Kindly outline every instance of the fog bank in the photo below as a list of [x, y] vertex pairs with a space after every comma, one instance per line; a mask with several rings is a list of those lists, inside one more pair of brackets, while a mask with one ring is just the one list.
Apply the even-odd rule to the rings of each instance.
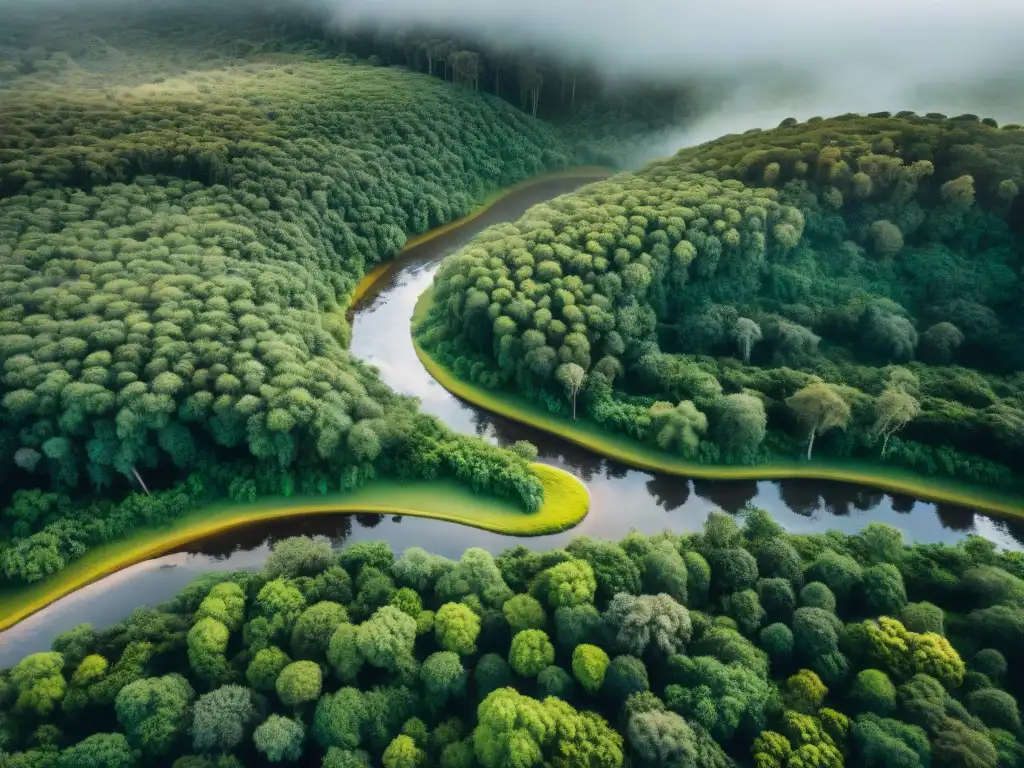
[[771, 127], [784, 118], [889, 110], [940, 111], [951, 115], [970, 112], [1004, 121], [1024, 122], [1024, 2], [1017, 0], [743, 0], [402, 0], [321, 0], [336, 24], [399, 28], [423, 24], [497, 42], [531, 44], [548, 54], [585, 61], [613, 80], [635, 77], [697, 80], [703, 84], [699, 108], [703, 116], [651, 154], [662, 154], [680, 146], [753, 127]]

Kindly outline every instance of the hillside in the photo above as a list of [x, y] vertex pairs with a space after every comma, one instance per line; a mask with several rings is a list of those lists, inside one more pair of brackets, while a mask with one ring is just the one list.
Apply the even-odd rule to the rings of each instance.
[[249, 500], [266, 493], [318, 492], [353, 487], [373, 476], [456, 477], [534, 510], [542, 490], [522, 458], [451, 432], [385, 387], [375, 373], [348, 355], [345, 313], [354, 285], [372, 265], [393, 255], [409, 237], [459, 217], [495, 189], [572, 162], [574, 156], [554, 129], [501, 101], [434, 78], [321, 53], [264, 24], [262, 40], [238, 43], [251, 30], [220, 27], [215, 14], [202, 20], [139, 28], [132, 19], [104, 28], [105, 39], [80, 28], [42, 27], [50, 48], [34, 46], [31, 35], [9, 27], [0, 102], [0, 504], [8, 505], [0, 519], [0, 566], [6, 579], [34, 581], [58, 569], [90, 547], [143, 523], [165, 521], [218, 496]]
[[1024, 455], [1024, 293], [1021, 280], [1024, 130], [966, 116], [882, 115], [784, 122], [778, 129], [727, 136], [534, 208], [517, 223], [493, 228], [444, 263], [435, 280], [436, 309], [420, 333], [423, 345], [461, 376], [493, 388], [513, 387], [556, 412], [571, 413], [575, 401], [581, 417], [704, 463], [748, 463], [801, 455], [831, 457], [869, 456], [992, 485], [1012, 485]]

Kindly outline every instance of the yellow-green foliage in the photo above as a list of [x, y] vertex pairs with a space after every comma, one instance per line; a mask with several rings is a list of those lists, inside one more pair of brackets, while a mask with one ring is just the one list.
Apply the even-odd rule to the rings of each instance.
[[899, 620], [884, 616], [876, 620], [866, 620], [863, 625], [868, 643], [868, 651], [874, 661], [882, 668], [899, 679], [905, 680], [917, 674], [926, 674], [938, 680], [951, 689], [960, 686], [965, 672], [965, 664], [946, 638], [933, 632], [917, 633], [907, 630]]
[[[385, 481], [373, 481], [354, 492], [292, 498], [272, 497], [249, 504], [217, 504], [188, 513], [173, 525], [138, 529], [120, 541], [98, 547], [47, 579], [31, 585], [0, 590], [0, 630], [5, 629], [73, 591], [103, 576], [213, 534], [265, 520], [342, 512], [377, 512], [423, 517], [468, 525], [503, 534], [526, 536], [551, 534], [566, 530], [578, 524], [588, 512], [590, 500], [586, 486], [571, 474], [549, 465], [533, 464], [531, 468], [544, 486], [544, 504], [537, 513], [526, 513], [508, 501], [476, 494], [464, 486], [450, 481], [420, 481], [397, 484]], [[224, 594], [233, 591], [225, 586]]]

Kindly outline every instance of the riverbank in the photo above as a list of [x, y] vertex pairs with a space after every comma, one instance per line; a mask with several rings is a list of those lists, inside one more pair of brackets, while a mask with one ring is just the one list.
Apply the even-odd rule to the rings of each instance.
[[312, 497], [268, 497], [250, 504], [219, 503], [191, 511], [170, 526], [138, 529], [123, 539], [98, 547], [49, 578], [32, 585], [0, 590], [0, 632], [78, 589], [126, 567], [172, 551], [189, 542], [261, 522], [319, 514], [354, 513], [390, 514], [449, 521], [506, 535], [529, 536], [557, 533], [572, 528], [586, 516], [590, 503], [589, 494], [582, 482], [571, 474], [546, 464], [533, 464], [545, 490], [545, 502], [537, 513], [525, 513], [511, 501], [476, 494], [468, 487], [449, 479], [402, 483], [384, 480], [374, 481], [355, 491]]
[[[628, 437], [607, 432], [594, 423], [552, 414], [514, 392], [490, 390], [458, 378], [447, 368], [435, 360], [413, 339], [416, 354], [431, 376], [445, 389], [465, 401], [504, 417], [556, 436], [601, 455], [639, 469], [686, 477], [714, 480], [773, 480], [796, 479], [839, 481], [872, 487], [889, 493], [902, 494], [937, 503], [948, 503], [998, 515], [1024, 517], [1024, 499], [947, 479], [924, 476], [905, 469], [870, 462], [780, 461], [752, 466], [708, 465], [685, 461]], [[432, 300], [432, 287], [419, 296], [412, 318], [412, 330], [427, 316]]]
[[[586, 486], [575, 476], [545, 464], [534, 464], [545, 488], [545, 503], [537, 513], [527, 514], [506, 500], [474, 494], [468, 487], [450, 480], [408, 483], [374, 482], [352, 493], [303, 498], [267, 497], [248, 505], [220, 502], [191, 512], [170, 526], [137, 529], [128, 536], [94, 549], [46, 580], [27, 586], [0, 590], [0, 631], [8, 629], [23, 619], [80, 588], [131, 565], [172, 551], [192, 541], [261, 522], [319, 514], [368, 513], [403, 515], [453, 522], [508, 536], [536, 536], [562, 532], [577, 525], [589, 511], [590, 499]], [[564, 179], [586, 181], [607, 178], [613, 171], [599, 166], [585, 166], [539, 175], [487, 195], [468, 215], [409, 239], [395, 257], [372, 267], [361, 279], [348, 302], [353, 307], [411, 250], [473, 222], [506, 198], [525, 189]]]
[[410, 238], [399, 252], [392, 258], [376, 265], [367, 271], [354, 290], [349, 303], [350, 307], [357, 305], [383, 277], [388, 274], [404, 254], [446, 234], [461, 228], [479, 218], [504, 199], [526, 189], [559, 180], [572, 179], [599, 181], [609, 177], [615, 171], [599, 166], [578, 166], [561, 171], [546, 173], [532, 177], [509, 187], [496, 190], [489, 195], [467, 215]]

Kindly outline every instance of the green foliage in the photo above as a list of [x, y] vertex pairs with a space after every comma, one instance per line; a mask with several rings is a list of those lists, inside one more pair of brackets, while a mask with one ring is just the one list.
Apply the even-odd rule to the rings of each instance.
[[679, 768], [702, 766], [717, 768], [729, 765], [729, 760], [719, 746], [698, 726], [694, 727], [676, 713], [653, 710], [635, 714], [628, 720], [627, 737], [640, 765], [652, 768], [656, 766], [675, 766]]
[[246, 670], [246, 678], [252, 688], [265, 693], [275, 690], [276, 681], [281, 671], [291, 663], [291, 659], [279, 648], [272, 646], [267, 648], [260, 649], [253, 657]]
[[794, 652], [794, 639], [793, 634], [789, 627], [782, 623], [774, 623], [761, 630], [759, 638], [759, 645], [767, 654], [774, 668], [783, 669], [789, 664]]
[[437, 610], [434, 619], [435, 633], [438, 643], [447, 650], [463, 655], [470, 655], [476, 651], [476, 641], [480, 632], [480, 619], [470, 608], [461, 603], [446, 603]]
[[544, 629], [547, 621], [544, 609], [540, 602], [528, 595], [517, 595], [506, 601], [502, 608], [503, 613], [509, 625], [514, 633], [526, 629]]
[[275, 684], [275, 689], [280, 700], [285, 706], [294, 708], [304, 703], [314, 701], [319, 698], [322, 687], [322, 674], [319, 665], [311, 661], [297, 661], [289, 664], [281, 670]]
[[792, 586], [788, 580], [778, 577], [759, 579], [757, 586], [757, 592], [760, 603], [769, 618], [780, 620], [788, 620], [791, 616], [796, 607], [797, 602]]
[[541, 702], [520, 694], [511, 688], [504, 688], [490, 693], [478, 708], [478, 723], [472, 736], [476, 758], [484, 768], [497, 768], [508, 765], [529, 765], [551, 761], [567, 765], [588, 765], [597, 768], [616, 768], [623, 763], [623, 739], [599, 716], [590, 712], [579, 713], [569, 705], [553, 697]]
[[611, 542], [596, 540], [584, 536], [573, 539], [566, 548], [570, 554], [588, 563], [592, 569], [597, 586], [596, 597], [601, 604], [605, 604], [619, 593], [638, 594], [641, 587], [639, 569], [620, 548]]
[[799, 596], [799, 602], [802, 607], [807, 607], [818, 608], [835, 614], [837, 605], [836, 597], [828, 587], [821, 582], [813, 581], [803, 587]]
[[360, 656], [373, 666], [394, 672], [411, 657], [416, 635], [416, 621], [409, 616], [393, 606], [386, 606], [377, 610], [372, 617], [358, 627], [355, 638]]
[[225, 685], [201, 696], [195, 702], [191, 731], [193, 748], [200, 752], [209, 751], [230, 752], [244, 741], [257, 714], [253, 692], [239, 685]]
[[[329, 768], [366, 768], [371, 765], [506, 766], [734, 766], [748, 757], [755, 768], [840, 768], [843, 764], [882, 768], [1013, 768], [1024, 754], [1015, 667], [1021, 660], [1020, 605], [1014, 601], [1014, 580], [1022, 572], [1018, 558], [975, 538], [956, 545], [923, 544], [906, 547], [885, 528], [859, 534], [789, 535], [760, 512], [747, 510], [742, 529], [731, 516], [713, 514], [701, 535], [629, 535], [616, 546], [624, 559], [606, 553], [604, 543], [589, 552], [610, 581], [623, 578], [625, 560], [639, 568], [639, 594], [620, 592], [600, 612], [591, 601], [598, 580], [591, 575], [587, 601], [548, 601], [551, 572], [571, 581], [595, 566], [563, 551], [531, 554], [518, 547], [499, 556], [445, 565], [418, 553], [404, 562], [384, 546], [362, 546], [343, 559], [361, 585], [383, 580], [394, 603], [381, 606], [360, 625], [346, 621], [343, 605], [327, 600], [305, 607], [319, 576], [339, 568], [334, 559], [304, 576], [271, 578], [265, 571], [202, 580], [159, 609], [142, 609], [108, 630], [75, 629], [55, 642], [77, 662], [66, 666], [58, 652], [32, 655], [0, 676], [0, 766], [43, 768], [166, 765], [182, 768], [238, 768], [239, 762], [321, 762]], [[667, 582], [689, 592], [693, 578], [652, 580], [648, 569], [658, 558], [677, 577], [687, 558], [670, 556], [681, 551], [775, 553], [789, 575], [757, 579], [758, 591], [710, 592], [703, 610], [690, 610], [666, 593], [647, 591]], [[880, 603], [867, 597], [876, 574], [896, 580], [914, 601], [898, 612], [921, 621], [920, 632], [885, 614], [864, 614]], [[808, 576], [851, 585], [844, 600], [821, 580], [807, 582], [796, 609], [792, 586], [804, 582], [789, 553], [808, 561]], [[289, 627], [294, 649], [304, 636], [323, 658], [292, 660], [279, 645]], [[198, 655], [215, 657], [229, 684], [210, 680]], [[1005, 601], [971, 612], [971, 600], [987, 593]], [[761, 598], [783, 619], [762, 627]], [[483, 598], [511, 592], [506, 577], [518, 589], [499, 608]], [[212, 597], [222, 604], [195, 618]], [[237, 633], [215, 615], [242, 627]]]
[[231, 582], [224, 582], [214, 586], [200, 604], [195, 613], [196, 619], [210, 618], [220, 622], [231, 631], [237, 631], [243, 626], [245, 614], [245, 594], [238, 585]]
[[[358, 65], [332, 51], [333, 43], [293, 18], [220, 9], [215, 16], [189, 11], [170, 26], [153, 9], [139, 8], [126, 15], [63, 10], [46, 20], [50, 48], [9, 83], [6, 56], [0, 81], [5, 107], [0, 128], [0, 217], [8, 224], [0, 235], [5, 312], [0, 322], [0, 423], [5, 439], [4, 488], [33, 487], [55, 493], [34, 516], [21, 516], [15, 501], [0, 534], [10, 545], [0, 555], [0, 571], [13, 582], [36, 581], [61, 569], [93, 546], [122, 537], [134, 527], [170, 521], [218, 496], [249, 502], [262, 495], [337, 492], [381, 473], [410, 477], [448, 476], [536, 510], [543, 490], [521, 455], [455, 435], [381, 384], [375, 372], [348, 355], [345, 312], [358, 279], [412, 236], [466, 214], [489, 191], [572, 161], [567, 146], [552, 128], [495, 99], [393, 68]], [[288, 577], [322, 569], [322, 546], [289, 554], [283, 541], [268, 570]], [[19, 59], [39, 31], [39, 20], [11, 28], [4, 50]], [[126, 486], [140, 491], [157, 477], [178, 483], [171, 489], [122, 497]], [[36, 132], [37, 123], [59, 126], [52, 132]]]
[[431, 554], [418, 547], [410, 547], [404, 551], [400, 557], [393, 563], [392, 572], [396, 581], [399, 585], [411, 588], [422, 594], [431, 594], [439, 578], [454, 566], [452, 562], [442, 557]]
[[712, 589], [722, 593], [732, 593], [752, 588], [756, 583], [758, 576], [757, 562], [751, 553], [740, 547], [724, 547], [711, 549], [704, 554], [711, 567], [711, 585]]
[[334, 556], [329, 541], [302, 536], [296, 536], [283, 539], [275, 543], [264, 565], [264, 570], [273, 576], [292, 578], [300, 576], [312, 576], [320, 573], [333, 564]]
[[597, 587], [594, 572], [590, 564], [584, 560], [572, 560], [559, 563], [540, 573], [536, 580], [534, 589], [542, 596], [550, 607], [554, 609], [588, 605], [593, 602]]
[[974, 665], [977, 670], [991, 679], [995, 681], [999, 680], [1006, 674], [1008, 667], [1006, 659], [999, 651], [989, 648], [978, 651], [974, 658]]
[[358, 542], [342, 551], [338, 557], [339, 564], [344, 568], [354, 577], [358, 577], [365, 567], [370, 567], [382, 572], [387, 572], [395, 561], [394, 554], [389, 544], [385, 541], [370, 541], [366, 542]]
[[325, 601], [313, 605], [302, 613], [296, 621], [291, 636], [291, 649], [296, 658], [319, 661], [325, 659], [331, 639], [338, 626], [348, 620], [348, 614], [344, 607], [336, 603]]
[[902, 575], [896, 567], [889, 563], [883, 563], [871, 567], [865, 570], [863, 585], [864, 597], [868, 612], [874, 615], [886, 615], [893, 616], [898, 615], [907, 604], [907, 596]]
[[621, 655], [613, 658], [606, 669], [602, 693], [617, 705], [626, 701], [630, 696], [650, 690], [649, 676], [645, 665], [641, 660], [633, 656]]
[[998, 760], [998, 753], [989, 738], [984, 733], [974, 730], [958, 720], [946, 718], [932, 740], [932, 762], [937, 766], [953, 768], [995, 768]]
[[44, 717], [49, 714], [63, 697], [66, 690], [66, 682], [62, 674], [64, 659], [61, 654], [54, 652], [31, 654], [20, 661], [10, 672], [10, 680], [15, 689], [17, 697], [14, 706], [16, 710]]
[[642, 561], [642, 579], [644, 591], [650, 594], [664, 593], [680, 604], [686, 605], [688, 596], [687, 587], [688, 570], [685, 562], [671, 542], [663, 542], [645, 555]]
[[870, 619], [864, 623], [868, 645], [868, 655], [881, 667], [900, 679], [907, 679], [918, 674], [929, 675], [951, 688], [958, 686], [964, 677], [965, 665], [959, 655], [946, 639], [933, 633], [920, 634], [908, 631], [898, 620], [883, 616], [876, 621]]
[[545, 698], [552, 697], [571, 702], [575, 699], [576, 687], [573, 677], [565, 670], [558, 666], [550, 665], [542, 670], [537, 676], [537, 690], [539, 695]]
[[705, 558], [696, 552], [687, 551], [682, 554], [686, 564], [688, 576], [688, 605], [697, 608], [702, 607], [707, 602], [711, 580], [711, 569]]
[[525, 677], [534, 677], [553, 662], [555, 655], [554, 648], [545, 632], [538, 629], [528, 629], [519, 632], [514, 635], [511, 643], [508, 660], [511, 667], [516, 673]]
[[794, 587], [798, 587], [802, 582], [803, 569], [801, 559], [791, 543], [782, 538], [775, 538], [757, 549], [757, 562], [760, 575], [765, 578], [780, 578], [789, 581]]
[[57, 761], [58, 768], [131, 768], [137, 763], [137, 753], [133, 751], [122, 734], [101, 734], [92, 734], [80, 742], [64, 750]]
[[863, 711], [882, 716], [890, 715], [896, 709], [896, 688], [884, 672], [874, 669], [865, 669], [858, 673], [849, 695], [852, 702], [858, 711]]
[[798, 655], [809, 662], [838, 650], [838, 631], [841, 624], [835, 614], [820, 608], [804, 607], [798, 609], [794, 614], [792, 624], [795, 649]]
[[680, 652], [691, 639], [692, 629], [688, 610], [666, 595], [632, 595], [619, 592], [612, 600], [605, 614], [605, 621], [609, 627], [619, 650], [639, 657], [654, 651], [667, 655]]
[[469, 548], [463, 554], [458, 563], [439, 578], [436, 588], [436, 595], [441, 602], [456, 602], [470, 595], [475, 595], [485, 606], [499, 608], [513, 594], [505, 583], [501, 573], [491, 554], [480, 548]]
[[269, 762], [296, 761], [302, 757], [306, 729], [302, 722], [283, 717], [275, 714], [270, 716], [253, 731], [253, 741], [257, 750], [263, 754]]
[[232, 675], [225, 656], [230, 636], [230, 632], [227, 626], [214, 618], [202, 618], [189, 631], [187, 640], [190, 665], [199, 677], [211, 684], [227, 681]]
[[761, 626], [767, 612], [762, 607], [757, 592], [747, 589], [728, 596], [724, 602], [729, 616], [735, 621], [739, 630], [745, 634], [750, 635], [756, 633]]
[[870, 713], [858, 717], [851, 730], [851, 737], [865, 766], [872, 768], [888, 768], [888, 766], [906, 766], [906, 768], [925, 768], [930, 764], [931, 750], [927, 736], [921, 728], [895, 720], [879, 717]]
[[512, 680], [511, 669], [507, 661], [496, 653], [490, 653], [482, 656], [477, 663], [474, 673], [474, 678], [478, 692], [481, 697], [486, 697], [492, 691], [509, 686]]
[[572, 656], [572, 666], [573, 674], [587, 693], [595, 693], [601, 688], [609, 662], [609, 656], [599, 647], [588, 644], [580, 644], [574, 650]]
[[863, 579], [863, 568], [852, 558], [829, 549], [823, 552], [807, 569], [806, 576], [808, 580], [821, 582], [831, 590], [837, 600], [845, 602], [860, 585]]
[[940, 635], [944, 635], [944, 615], [942, 609], [926, 600], [918, 603], [911, 603], [906, 605], [899, 614], [899, 619], [909, 631], [921, 633], [931, 632]]
[[750, 738], [764, 728], [766, 720], [766, 708], [773, 689], [756, 671], [735, 662], [726, 664], [714, 658], [705, 656], [694, 657], [674, 656], [670, 662], [670, 678], [673, 682], [664, 691], [667, 706], [708, 730], [715, 739], [721, 742], [731, 741], [739, 728]]
[[1008, 204], [1020, 188], [1024, 138], [977, 121], [879, 114], [780, 124], [777, 129], [724, 136], [534, 208], [519, 221], [479, 235], [443, 264], [435, 279], [433, 309], [419, 329], [419, 342], [458, 376], [491, 388], [513, 388], [544, 407], [700, 463], [751, 463], [825, 454], [832, 458], [869, 457], [910, 467], [925, 475], [952, 475], [980, 484], [1017, 488], [1022, 427], [1020, 369], [1024, 356], [1017, 300], [1022, 286]]
[[1016, 700], [1008, 692], [995, 688], [988, 688], [972, 692], [967, 696], [966, 703], [968, 711], [979, 718], [987, 727], [1004, 730], [1016, 733], [1020, 731], [1021, 725], [1020, 715]]
[[167, 675], [160, 678], [148, 678], [130, 683], [122, 688], [115, 702], [118, 719], [132, 744], [146, 755], [162, 756], [167, 754], [187, 727], [188, 710], [196, 693], [185, 679], [177, 675]]
[[785, 686], [785, 697], [787, 706], [792, 710], [806, 714], [814, 714], [820, 709], [828, 690], [815, 673], [806, 669], [802, 669], [787, 679]]
[[389, 602], [403, 612], [417, 620], [422, 610], [422, 600], [416, 591], [407, 587], [403, 587], [395, 592], [392, 596]]
[[341, 623], [331, 637], [327, 654], [327, 659], [340, 679], [348, 684], [354, 681], [364, 663], [364, 659], [358, 647], [359, 628], [347, 623]]
[[425, 760], [425, 753], [417, 747], [414, 741], [408, 735], [399, 735], [389, 744], [382, 757], [383, 768], [416, 768]]
[[467, 679], [467, 674], [457, 653], [449, 651], [442, 651], [431, 655], [422, 664], [421, 675], [427, 700], [434, 709], [440, 709], [445, 706], [450, 698], [464, 696]]

